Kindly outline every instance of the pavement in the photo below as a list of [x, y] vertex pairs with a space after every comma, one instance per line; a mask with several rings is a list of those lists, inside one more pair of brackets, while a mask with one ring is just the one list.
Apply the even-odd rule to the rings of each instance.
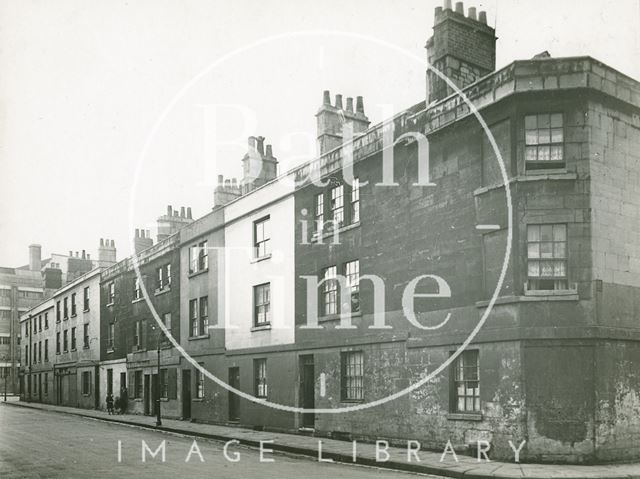
[[[406, 448], [388, 447], [389, 458], [385, 461], [382, 455], [377, 461], [375, 444], [358, 443], [355, 464], [399, 471], [466, 479], [506, 478], [543, 479], [559, 478], [566, 479], [621, 479], [640, 478], [640, 464], [586, 465], [521, 464], [492, 461], [479, 461], [475, 458], [458, 454], [455, 461], [452, 454], [447, 454], [442, 460], [442, 452], [418, 451], [419, 463], [414, 456], [409, 457]], [[131, 426], [224, 442], [235, 440], [241, 445], [259, 449], [262, 441], [270, 441], [262, 447], [280, 452], [310, 457], [318, 467], [331, 466], [337, 467], [338, 463], [354, 465], [351, 442], [292, 434], [257, 431], [236, 427], [195, 423], [164, 418], [160, 427], [155, 427], [155, 418], [141, 415], [109, 415], [104, 411], [88, 410], [44, 404], [19, 402], [3, 403], [8, 407], [20, 407], [84, 417]], [[320, 461], [319, 448], [323, 461], [334, 461], [335, 465]], [[391, 472], [387, 470], [385, 477]]]

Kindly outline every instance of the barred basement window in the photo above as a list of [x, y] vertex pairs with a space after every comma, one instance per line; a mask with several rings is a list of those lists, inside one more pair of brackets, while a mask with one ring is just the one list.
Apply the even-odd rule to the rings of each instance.
[[323, 297], [323, 315], [337, 314], [338, 294], [338, 284], [336, 278], [337, 273], [336, 266], [331, 266], [324, 270]]
[[334, 228], [342, 226], [344, 222], [344, 187], [342, 184], [331, 189], [331, 203], [330, 203], [332, 219], [334, 223]]
[[480, 412], [479, 377], [479, 350], [464, 350], [461, 355], [457, 357], [452, 366], [453, 375], [452, 382], [452, 391], [451, 412]]
[[568, 288], [567, 269], [567, 233], [565, 224], [549, 224], [545, 225], [528, 225], [527, 231], [528, 289], [533, 290], [560, 290]]
[[270, 245], [269, 216], [254, 222], [254, 254], [256, 258], [262, 258], [270, 254], [271, 250]]
[[360, 312], [359, 289], [359, 259], [345, 263], [345, 272], [346, 282], [351, 303], [351, 312]]
[[561, 113], [547, 114], [542, 114], [525, 116], [525, 166], [527, 170], [554, 168], [560, 168], [565, 166], [563, 154], [563, 117]]
[[363, 355], [362, 351], [341, 352], [341, 397], [342, 401], [360, 401], [364, 400], [364, 390], [363, 386], [364, 380]]
[[90, 371], [86, 371], [82, 373], [82, 394], [85, 395], [90, 395], [91, 385], [91, 373]]
[[254, 359], [254, 393], [256, 397], [261, 398], [266, 398], [268, 393], [267, 378], [267, 360], [263, 358], [261, 359]]
[[254, 286], [254, 326], [261, 326], [270, 324], [270, 283]]
[[351, 197], [351, 222], [356, 223], [360, 221], [360, 186], [358, 178], [354, 178], [352, 186]]

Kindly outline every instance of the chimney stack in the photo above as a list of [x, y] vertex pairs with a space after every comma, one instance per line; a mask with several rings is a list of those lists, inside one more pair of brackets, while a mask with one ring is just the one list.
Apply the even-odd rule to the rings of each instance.
[[104, 239], [100, 238], [100, 245], [98, 249], [98, 265], [101, 267], [107, 267], [116, 263], [116, 251], [115, 244], [114, 240]]
[[[440, 71], [460, 89], [495, 71], [496, 49], [496, 41], [495, 30], [487, 25], [486, 12], [481, 11], [476, 18], [476, 8], [471, 6], [468, 10], [468, 17], [464, 15], [464, 2], [456, 2], [455, 11], [451, 11], [451, 0], [445, 0], [443, 8], [437, 7], [435, 11], [435, 19], [432, 37], [427, 41], [426, 48], [429, 65]], [[448, 86], [446, 82], [433, 72], [428, 70], [426, 75], [427, 85], [427, 104], [443, 99], [452, 94], [453, 90]]]
[[141, 252], [153, 246], [153, 241], [148, 232], [148, 230], [140, 229], [136, 229], [135, 232], [134, 244], [134, 248], [135, 254], [139, 254]]
[[[191, 209], [186, 207], [174, 208], [170, 205], [167, 208], [167, 214], [159, 217], [157, 221], [157, 228], [158, 232], [157, 237], [157, 242], [160, 242], [175, 233], [183, 227], [193, 221], [191, 214]], [[147, 229], [146, 236], [143, 229], [142, 232], [143, 246], [144, 245], [152, 246], [153, 242]], [[218, 176], [218, 181], [221, 181], [221, 175]]]
[[342, 99], [342, 94], [336, 94], [335, 99], [335, 105], [332, 105], [326, 101], [330, 94], [326, 90], [323, 94], [323, 103], [316, 114], [317, 122], [317, 138], [318, 154], [322, 155], [332, 150], [341, 146], [343, 141], [343, 127], [345, 123], [349, 123], [353, 128], [353, 133], [356, 134], [364, 132], [368, 129], [370, 123], [364, 112], [363, 100], [362, 96], [356, 96], [356, 107], [354, 112], [353, 105], [353, 97], [347, 97], [346, 106], [346, 110], [343, 110]]
[[218, 186], [214, 190], [214, 208], [220, 207], [241, 196], [241, 190], [235, 177], [231, 181], [224, 179], [223, 175], [219, 175], [219, 179]]
[[[243, 177], [241, 181], [241, 194], [245, 194], [271, 181], [277, 177], [277, 171], [278, 161], [273, 155], [273, 151], [271, 145], [267, 145], [266, 155], [264, 147], [265, 138], [261, 136], [257, 137], [249, 137], [249, 148], [247, 154], [242, 158], [243, 168]], [[218, 195], [218, 201], [225, 201], [223, 196]], [[220, 206], [221, 203], [215, 203], [215, 191], [214, 193], [214, 206]], [[232, 195], [236, 192], [228, 190]]]
[[41, 245], [37, 244], [30, 244], [29, 247], [29, 271], [40, 271], [42, 267], [41, 256]]

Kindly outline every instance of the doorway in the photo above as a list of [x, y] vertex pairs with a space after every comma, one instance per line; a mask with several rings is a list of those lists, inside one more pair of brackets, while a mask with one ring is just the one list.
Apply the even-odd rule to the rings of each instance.
[[[314, 363], [314, 359], [313, 355], [302, 355], [299, 360], [300, 366], [300, 407], [307, 409], [311, 409], [315, 407], [315, 384]], [[306, 428], [315, 428], [315, 414], [311, 413], [303, 413], [302, 418], [301, 427]]]
[[[240, 397], [236, 394], [229, 390], [228, 395], [228, 417], [230, 422], [235, 422], [239, 421], [240, 415]], [[230, 367], [229, 370], [228, 384], [233, 388], [240, 389], [240, 375], [238, 367]]]
[[151, 411], [151, 396], [150, 392], [151, 386], [150, 384], [151, 380], [149, 374], [145, 374], [144, 377], [143, 401], [144, 405], [144, 415], [150, 415]]
[[191, 370], [185, 368], [182, 372], [182, 419], [191, 419]]

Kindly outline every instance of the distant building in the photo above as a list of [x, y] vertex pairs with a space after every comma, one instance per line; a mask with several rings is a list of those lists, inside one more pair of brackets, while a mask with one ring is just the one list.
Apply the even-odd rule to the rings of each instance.
[[21, 358], [23, 384], [21, 398], [28, 401], [35, 401], [68, 406], [87, 408], [95, 408], [99, 406], [100, 350], [100, 269], [98, 268], [77, 278], [57, 291], [49, 298], [22, 315], [20, 325], [22, 331]]

